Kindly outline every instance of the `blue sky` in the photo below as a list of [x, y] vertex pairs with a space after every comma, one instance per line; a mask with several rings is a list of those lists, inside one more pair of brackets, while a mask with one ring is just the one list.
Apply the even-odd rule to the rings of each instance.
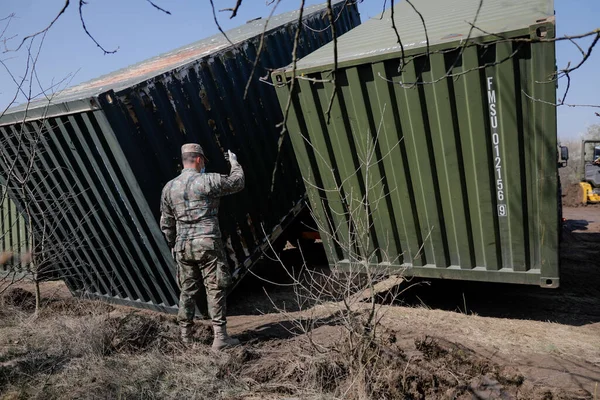
[[[89, 0], [84, 12], [87, 27], [107, 50], [119, 49], [115, 54], [106, 55], [85, 35], [80, 23], [76, 1], [71, 0], [72, 5], [53, 27], [46, 37], [38, 65], [38, 77], [45, 87], [74, 73], [71, 84], [79, 83], [206, 37], [217, 32], [208, 0], [155, 0], [157, 4], [169, 10], [173, 15], [167, 15], [155, 9], [144, 0]], [[44, 28], [64, 5], [64, 0], [1, 0], [0, 18], [12, 13], [16, 14], [4, 37], [16, 35], [21, 38]], [[555, 0], [558, 36], [580, 34], [600, 27], [600, 0]], [[566, 102], [576, 104], [600, 104], [600, 43], [586, 63], [578, 70], [572, 73], [571, 88]], [[600, 109], [558, 107], [558, 134], [563, 140], [577, 138], [591, 124], [600, 122], [600, 118], [593, 113]], [[225, 13], [219, 13], [219, 20], [225, 29], [233, 28], [259, 16], [267, 17], [269, 10], [265, 0], [245, 0], [237, 17], [231, 21]], [[569, 61], [575, 65], [582, 58], [579, 50], [569, 42], [557, 42], [557, 66], [562, 69]], [[14, 85], [4, 70], [0, 70], [0, 111], [5, 107], [14, 95]], [[379, 14], [383, 5], [383, 0], [365, 0], [359, 5], [362, 21]], [[26, 58], [23, 54], [0, 53], [1, 57], [14, 72], [22, 71]], [[277, 13], [297, 9], [300, 0], [282, 0]], [[232, 7], [236, 0], [214, 0], [218, 8]], [[567, 81], [560, 81], [557, 95], [562, 96]], [[318, 4], [323, 0], [307, 0], [305, 4]], [[14, 47], [20, 41], [16, 38], [7, 44]], [[592, 41], [579, 42], [582, 47]]]

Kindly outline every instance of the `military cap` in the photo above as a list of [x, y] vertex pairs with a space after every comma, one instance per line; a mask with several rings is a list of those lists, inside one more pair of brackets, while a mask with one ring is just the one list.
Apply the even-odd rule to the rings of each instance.
[[202, 148], [199, 144], [193, 143], [187, 143], [182, 146], [181, 151], [182, 154], [187, 153], [198, 153], [204, 156], [204, 153]]

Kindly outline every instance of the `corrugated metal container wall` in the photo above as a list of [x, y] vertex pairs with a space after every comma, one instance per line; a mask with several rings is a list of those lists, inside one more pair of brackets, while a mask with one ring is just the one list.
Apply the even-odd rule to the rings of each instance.
[[[248, 267], [262, 253], [255, 250], [265, 243], [264, 227], [268, 233], [280, 225], [282, 217], [299, 212], [305, 190], [292, 147], [287, 136], [278, 152], [279, 124], [283, 120], [274, 88], [258, 80], [268, 71], [290, 63], [295, 29], [293, 25], [283, 25], [270, 32], [265, 38], [265, 51], [261, 56], [258, 70], [244, 100], [246, 84], [252, 73], [254, 59], [258, 53], [259, 40], [246, 41], [242, 47], [221, 49], [191, 64], [120, 91], [103, 94], [99, 99], [126, 157], [130, 160], [134, 175], [156, 218], [159, 219], [159, 203], [161, 190], [181, 167], [180, 148], [183, 143], [191, 141], [201, 143], [209, 158], [208, 171], [226, 173], [229, 169], [222, 155], [229, 149], [236, 153], [246, 172], [246, 189], [238, 196], [224, 198], [222, 202], [221, 227], [227, 232], [237, 232], [227, 238], [227, 246], [237, 268], [243, 260]], [[299, 58], [331, 41], [328, 18], [323, 7], [306, 21], [311, 30], [305, 32], [298, 53]], [[338, 17], [339, 29], [344, 32], [358, 23], [358, 14], [351, 8], [342, 8], [343, 3], [338, 3], [334, 11]]]
[[[553, 41], [555, 30], [552, 0], [485, 0], [477, 17], [477, 0], [424, 0], [414, 4], [428, 25], [426, 37], [421, 20], [406, 1], [395, 6], [395, 25], [404, 49], [404, 58], [392, 26], [390, 9], [385, 12], [384, 18], [367, 21], [338, 40], [337, 92], [331, 107], [330, 121], [326, 113], [334, 86], [329, 80], [333, 64], [332, 45], [325, 46], [298, 63], [296, 74], [305, 76], [297, 80], [287, 124], [302, 173], [311, 184], [307, 185], [312, 207], [321, 223], [322, 236], [330, 248], [330, 264], [344, 268], [359, 254], [367, 254], [376, 249], [372, 263], [383, 270], [417, 276], [529, 284], [551, 287], [559, 286], [558, 244], [559, 234], [556, 118], [555, 47]], [[288, 68], [273, 74], [273, 82], [289, 82], [278, 87], [279, 101], [283, 108], [290, 94], [292, 71]], [[362, 198], [366, 199], [360, 219], [353, 213]], [[363, 253], [357, 252], [361, 238], [370, 242]]]
[[[160, 193], [165, 183], [180, 173], [180, 144], [196, 141], [203, 145], [209, 161], [207, 171], [228, 172], [223, 152], [230, 149], [236, 153], [247, 174], [246, 190], [223, 201], [220, 211], [221, 227], [234, 275], [239, 280], [267, 246], [265, 234], [273, 241], [302, 209], [306, 191], [290, 144], [284, 141], [278, 160], [279, 129], [274, 126], [283, 119], [273, 87], [259, 80], [267, 68], [278, 68], [291, 62], [291, 49], [299, 12], [278, 15], [269, 22], [259, 66], [249, 86], [248, 99], [243, 99], [245, 85], [250, 75], [265, 21], [258, 20], [226, 33], [235, 47], [220, 34], [109, 75], [64, 91], [48, 106], [29, 107], [27, 114], [18, 109], [0, 119], [0, 132], [9, 145], [2, 149], [8, 159], [18, 159], [17, 167], [24, 171], [36, 138], [41, 138], [42, 150], [35, 160], [30, 186], [40, 200], [34, 223], [45, 227], [45, 217], [52, 215], [50, 223], [55, 227], [56, 243], [70, 243], [70, 250], [60, 255], [63, 272], [72, 291], [121, 303], [173, 312], [177, 309], [178, 294], [174, 263], [158, 225]], [[325, 4], [305, 9], [299, 55], [307, 54], [331, 40]], [[339, 2], [334, 5], [337, 32], [344, 32], [361, 23], [354, 2]], [[0, 161], [0, 169], [5, 172], [10, 169]], [[26, 140], [26, 146], [18, 146], [19, 140]], [[12, 198], [19, 198], [13, 187]]]
[[[25, 254], [29, 248], [29, 243], [25, 220], [18, 211], [15, 205], [5, 193], [5, 186], [0, 184], [0, 255], [10, 253], [17, 255]], [[5, 259], [4, 263], [0, 263], [0, 277], [3, 271], [13, 271], [14, 264], [12, 263], [13, 257]]]

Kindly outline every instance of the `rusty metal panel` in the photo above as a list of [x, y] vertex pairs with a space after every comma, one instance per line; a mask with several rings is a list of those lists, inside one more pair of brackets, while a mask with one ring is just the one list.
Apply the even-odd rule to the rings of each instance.
[[[228, 54], [235, 49], [240, 50], [234, 52], [240, 61], [246, 57], [253, 61], [253, 51], [259, 47], [261, 34], [265, 33], [265, 54], [258, 66], [257, 74], [265, 77], [268, 67], [278, 68], [290, 62], [299, 13], [297, 10], [273, 16], [270, 20], [257, 19], [225, 32], [226, 37], [220, 33], [124, 68], [63, 90], [55, 94], [49, 102], [45, 98], [11, 108], [1, 120], [3, 124], [10, 122], [17, 123], [67, 113], [71, 114], [99, 108], [97, 97], [110, 90], [117, 92], [161, 76], [175, 75], [179, 71], [184, 71], [200, 60], [209, 58], [218, 54]], [[331, 40], [326, 5], [324, 3], [305, 7], [303, 15], [305, 23], [298, 49], [298, 56], [303, 57]], [[333, 0], [337, 33], [342, 34], [360, 24], [360, 17], [354, 0]]]
[[[398, 39], [387, 20], [373, 19], [340, 38], [341, 59], [351, 57], [336, 71], [337, 87], [329, 117], [326, 113], [334, 87], [328, 78], [332, 67], [324, 54], [333, 50], [331, 44], [305, 58], [296, 72], [300, 76], [292, 93], [290, 83], [277, 87], [281, 107], [293, 96], [288, 128], [315, 215], [321, 220], [321, 235], [328, 244], [330, 265], [344, 269], [366, 258], [377, 269], [415, 276], [529, 284], [551, 287], [559, 286], [559, 205], [556, 143], [556, 87], [549, 82], [555, 71], [555, 43], [538, 39], [555, 37], [551, 0], [518, 1], [519, 6], [509, 7], [506, 0], [487, 0], [479, 28], [494, 35], [477, 35], [477, 43], [465, 46], [462, 40], [438, 42], [427, 51], [424, 32], [420, 37], [406, 25], [399, 25], [399, 35], [420, 43], [402, 54], [399, 48], [349, 57], [361, 47], [353, 39], [385, 43]], [[463, 6], [462, 15], [475, 15], [478, 2], [465, 0], [451, 3], [425, 0], [416, 4], [426, 21], [433, 21], [433, 32], [444, 37], [456, 31], [456, 15], [447, 12], [446, 7]], [[273, 74], [273, 82], [284, 82], [292, 78], [290, 67]], [[395, 14], [402, 17], [414, 13], [406, 1], [396, 5]], [[501, 20], [486, 13], [504, 7]], [[505, 37], [527, 39], [510, 41]]]
[[[298, 16], [296, 12], [278, 16], [269, 24], [264, 40], [264, 50], [249, 86], [248, 96], [244, 98], [246, 83], [250, 77], [265, 22], [256, 21], [227, 33], [235, 46], [216, 36], [88, 83], [80, 85], [56, 97], [51, 105], [26, 111], [16, 108], [0, 120], [0, 134], [10, 145], [3, 148], [4, 159], [18, 159], [17, 168], [21, 174], [29, 167], [23, 161], [32, 158], [18, 143], [19, 138], [41, 137], [43, 152], [35, 160], [29, 189], [41, 200], [35, 204], [33, 223], [38, 232], [48, 217], [55, 226], [53, 243], [69, 243], [72, 247], [57, 256], [68, 285], [73, 292], [120, 303], [172, 312], [177, 310], [178, 294], [175, 265], [159, 227], [160, 193], [164, 185], [180, 172], [180, 147], [185, 141], [201, 142], [209, 161], [207, 171], [226, 173], [228, 169], [223, 153], [229, 148], [236, 153], [247, 174], [245, 191], [222, 200], [220, 222], [231, 268], [237, 283], [260, 257], [268, 245], [267, 240], [275, 241], [304, 206], [305, 187], [288, 137], [280, 143], [280, 129], [275, 126], [283, 119], [274, 88], [260, 79], [270, 70], [291, 63], [291, 48]], [[332, 40], [325, 4], [306, 9], [298, 56], [303, 56]], [[334, 7], [337, 31], [342, 33], [361, 23], [354, 2], [337, 2]], [[17, 203], [24, 201], [14, 186], [10, 196]], [[11, 167], [0, 161], [1, 176]]]

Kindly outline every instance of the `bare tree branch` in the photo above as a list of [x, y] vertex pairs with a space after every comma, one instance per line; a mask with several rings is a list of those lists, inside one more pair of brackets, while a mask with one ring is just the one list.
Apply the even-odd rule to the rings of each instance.
[[[584, 55], [581, 61], [574, 67], [561, 70], [558, 76], [560, 79], [561, 73], [564, 77], [565, 76], [574, 71], [578, 69], [587, 61], [591, 54], [594, 48], [600, 39], [600, 31], [598, 31], [593, 41], [588, 48], [587, 52]], [[564, 38], [568, 40], [573, 39], [571, 38]]]
[[213, 16], [214, 21], [218, 29], [228, 42], [233, 46], [235, 45], [230, 39], [221, 26], [218, 20], [213, 0], [210, 0]]
[[0, 34], [0, 38], [4, 40], [7, 40], [3, 38], [5, 38], [5, 35], [8, 29], [9, 28], [13, 18], [15, 18], [15, 14], [13, 13], [11, 13], [11, 14], [4, 18], [0, 19], [0, 21], [7, 21], [7, 22], [4, 28]]
[[82, 26], [84, 30], [88, 37], [90, 37], [92, 40], [96, 45], [98, 47], [102, 50], [105, 55], [108, 54], [113, 54], [117, 52], [119, 48], [118, 46], [115, 50], [107, 51], [92, 35], [87, 29], [83, 15], [83, 6], [89, 4], [84, 0], [79, 0], [79, 13]]
[[32, 39], [42, 34], [45, 34], [56, 22], [61, 16], [66, 11], [70, 4], [70, 0], [66, 0], [65, 3], [62, 8], [59, 12], [50, 23], [47, 27], [40, 31], [31, 35], [24, 37], [18, 47], [12, 51], [19, 51], [22, 47], [25, 42], [29, 39]]
[[571, 79], [569, 74], [567, 72], [566, 74], [567, 82], [567, 86], [561, 101], [560, 104], [564, 104], [567, 96], [569, 92], [571, 83]]
[[290, 93], [288, 97], [288, 100], [283, 113], [283, 121], [276, 126], [282, 128], [279, 136], [277, 148], [277, 155], [275, 163], [275, 167], [272, 174], [271, 191], [274, 189], [277, 167], [281, 153], [281, 149], [287, 128], [286, 124], [290, 109], [292, 100], [292, 94], [295, 88], [297, 63], [298, 59], [297, 54], [299, 41], [302, 28], [302, 22], [305, 3], [305, 0], [301, 0], [300, 11], [299, 9], [298, 25], [296, 29], [292, 54], [292, 76], [290, 88]]
[[[321, 29], [317, 29], [313, 28], [309, 25], [307, 23], [303, 22], [303, 26], [308, 30], [312, 32], [319, 33], [324, 32], [330, 29], [331, 27], [331, 22], [330, 20], [330, 24]], [[334, 23], [338, 23], [337, 22], [341, 16], [345, 9], [345, 8], [350, 0], [346, 0], [340, 9], [340, 11], [334, 20]]]
[[[423, 26], [424, 34], [425, 32], [426, 42], [426, 56], [429, 57], [430, 51], [430, 44], [427, 26], [424, 18], [421, 12], [419, 12], [417, 8], [414, 6], [410, 0], [405, 0], [417, 14], [419, 17]], [[476, 20], [479, 14], [483, 1], [484, 0], [480, 0], [480, 3], [476, 14], [475, 19]], [[472, 32], [469, 32], [469, 37], [471, 33]]]
[[[243, 53], [239, 54], [248, 62], [252, 63], [254, 66], [252, 70], [251, 76], [254, 76], [255, 70], [259, 64], [260, 57], [262, 53], [264, 45], [264, 39], [269, 21], [269, 19], [265, 22], [265, 26], [262, 33], [259, 46], [262, 51], [257, 53], [255, 60], [252, 60]], [[214, 21], [217, 27], [220, 32], [231, 46], [235, 47], [236, 45], [229, 37], [225, 32], [222, 27], [218, 20], [213, 0], [210, 0], [212, 11]], [[244, 98], [245, 100], [250, 80], [248, 80], [245, 91]], [[280, 1], [281, 0], [277, 0], [277, 3], [274, 7], [276, 8]], [[264, 67], [263, 68], [270, 72], [272, 70]], [[271, 4], [275, 1], [276, 0], [272, 0]], [[274, 14], [272, 10], [271, 15]]]
[[327, 7], [330, 24], [332, 35], [333, 42], [334, 64], [333, 71], [331, 72], [332, 78], [333, 88], [332, 92], [327, 109], [326, 110], [327, 122], [329, 123], [331, 116], [331, 109], [333, 105], [334, 100], [337, 93], [337, 83], [336, 76], [338, 68], [338, 52], [337, 33], [334, 18], [332, 5], [331, 0], [327, 0]]
[[[402, 81], [397, 82], [390, 80], [383, 76], [379, 72], [378, 76], [388, 82], [402, 86], [404, 88], [412, 88], [418, 85], [423, 85], [434, 84], [439, 82], [447, 78], [456, 78], [466, 74], [470, 72], [479, 70], [483, 69], [500, 64], [511, 59], [519, 52], [520, 48], [518, 48], [512, 52], [512, 53], [500, 60], [475, 67], [456, 73], [449, 73], [453, 67], [452, 65], [445, 74], [431, 81], [419, 81], [407, 83]], [[454, 51], [454, 49], [450, 50], [439, 51], [443, 53]], [[431, 53], [435, 54], [436, 52]]]
[[514, 42], [536, 43], [545, 42], [558, 42], [567, 40], [572, 41], [575, 39], [583, 39], [591, 36], [595, 36], [600, 34], [600, 28], [597, 28], [591, 31], [582, 34], [574, 35], [566, 35], [558, 37], [550, 38], [545, 37], [537, 38], [510, 38], [505, 36], [501, 34], [491, 32], [484, 30], [470, 22], [466, 22], [469, 24], [476, 30], [486, 35], [491, 36], [497, 37], [499, 40], [495, 43]]
[[162, 8], [156, 4], [151, 0], [145, 0], [149, 3], [155, 8], [160, 11], [165, 13], [169, 15], [171, 15], [171, 12], [167, 10]]
[[[264, 24], [264, 28], [261, 36], [259, 46], [256, 57], [254, 61], [253, 66], [245, 87], [243, 99], [246, 100], [248, 92], [250, 86], [261, 56], [264, 46], [264, 40], [268, 24], [281, 0], [274, 0], [275, 4], [272, 8], [266, 23]], [[241, 5], [241, 0], [239, 2]]]
[[231, 11], [231, 14], [230, 19], [232, 19], [237, 16], [237, 13], [241, 5], [243, 0], [237, 0], [235, 6], [232, 8], [221, 9], [220, 12], [229, 11]]
[[581, 52], [582, 56], [585, 56], [585, 53], [581, 46], [573, 39], [571, 38], [567, 39], [575, 46], [577, 47], [580, 52]]
[[[399, 44], [401, 52], [401, 57], [399, 69], [398, 68], [399, 72], [403, 70], [405, 63], [405, 56], [404, 47], [402, 42], [395, 22], [394, 5], [394, 0], [391, 0], [391, 15], [392, 29], [394, 30], [396, 37], [398, 45]], [[385, 4], [384, 2], [384, 6], [385, 8]], [[383, 13], [382, 16], [383, 18]]]
[[600, 108], [600, 105], [584, 104], [568, 104], [563, 102], [559, 103], [554, 103], [535, 98], [527, 93], [523, 90], [522, 89], [522, 93], [528, 98], [534, 101], [549, 105], [556, 107], [564, 106], [571, 107], [577, 107], [596, 108]]

